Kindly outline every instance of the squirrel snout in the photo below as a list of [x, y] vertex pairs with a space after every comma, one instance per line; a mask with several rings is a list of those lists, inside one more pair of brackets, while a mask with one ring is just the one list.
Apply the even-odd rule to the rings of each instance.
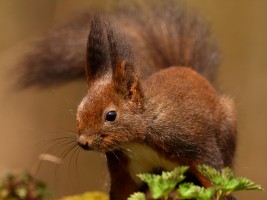
[[79, 135], [77, 139], [77, 141], [78, 145], [84, 149], [85, 150], [92, 150], [93, 149], [91, 144], [88, 142], [88, 138], [84, 135]]

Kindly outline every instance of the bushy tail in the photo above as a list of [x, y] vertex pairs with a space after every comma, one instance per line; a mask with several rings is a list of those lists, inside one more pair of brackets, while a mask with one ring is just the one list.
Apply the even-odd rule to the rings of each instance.
[[[136, 53], [141, 59], [142, 67], [147, 66], [154, 69], [160, 69], [171, 66], [186, 66], [194, 69], [211, 81], [214, 79], [220, 59], [220, 55], [216, 41], [211, 36], [209, 27], [197, 13], [189, 12], [181, 5], [179, 6], [171, 1], [162, 1], [161, 3], [141, 9], [134, 9], [126, 13], [129, 19], [134, 19], [132, 22], [136, 33], [132, 43], [135, 44]], [[138, 42], [134, 41], [139, 38]]]
[[[129, 39], [133, 47], [138, 64], [139, 69], [142, 79], [161, 69], [171, 66], [186, 66], [194, 69], [203, 75], [211, 81], [215, 80], [214, 79], [220, 56], [216, 43], [211, 37], [209, 28], [197, 14], [191, 13], [185, 11], [184, 6], [178, 5], [170, 1], [165, 1], [156, 5], [140, 5], [129, 8], [123, 7], [115, 10], [111, 16], [116, 25], [125, 32], [126, 37]], [[84, 70], [86, 54], [86, 42], [89, 32], [90, 20], [91, 16], [88, 13], [70, 23], [65, 26], [52, 31], [46, 36], [36, 42], [31, 53], [26, 56], [21, 66], [19, 79], [21, 88], [36, 85], [44, 87], [71, 81], [84, 77]]]
[[31, 51], [27, 53], [19, 66], [15, 70], [18, 75], [18, 83], [15, 84], [19, 88], [26, 88], [32, 86], [46, 87], [54, 85], [58, 85], [64, 83], [84, 77], [84, 70], [86, 54], [86, 47], [89, 30], [90, 20], [90, 15], [86, 14], [83, 14], [73, 21], [64, 26], [51, 31], [44, 36], [36, 39], [31, 43]]

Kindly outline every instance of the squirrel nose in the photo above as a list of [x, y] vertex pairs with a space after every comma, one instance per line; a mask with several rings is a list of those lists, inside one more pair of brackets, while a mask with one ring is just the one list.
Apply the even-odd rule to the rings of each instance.
[[77, 141], [78, 145], [84, 149], [85, 150], [92, 150], [93, 149], [91, 145], [89, 143], [86, 136], [82, 135], [80, 135], [79, 137], [78, 135]]

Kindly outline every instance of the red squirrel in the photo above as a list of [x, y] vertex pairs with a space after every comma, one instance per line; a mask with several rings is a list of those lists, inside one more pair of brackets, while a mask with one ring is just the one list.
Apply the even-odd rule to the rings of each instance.
[[[137, 173], [152, 172], [159, 172], [163, 170], [172, 170], [175, 166], [184, 165], [189, 166], [189, 177], [200, 185], [208, 187], [212, 184], [199, 173], [196, 167], [201, 164], [207, 164], [219, 170], [226, 166], [231, 168], [236, 144], [236, 122], [235, 109], [231, 98], [218, 93], [211, 84], [219, 57], [216, 48], [209, 36], [209, 31], [198, 17], [194, 16], [187, 17], [183, 9], [176, 6], [168, 6], [149, 10], [147, 14], [130, 12], [126, 15], [132, 19], [131, 23], [126, 23], [120, 18], [126, 14], [119, 16], [115, 26], [110, 21], [98, 16], [91, 16], [86, 55], [86, 74], [88, 87], [87, 92], [77, 109], [77, 142], [83, 149], [97, 151], [105, 153], [111, 180], [110, 195], [110, 200], [124, 200], [134, 192], [143, 190], [144, 186], [136, 176]], [[81, 68], [77, 67], [82, 61], [79, 49], [66, 59], [58, 56], [69, 50], [55, 51], [47, 43], [51, 44], [56, 37], [63, 41], [62, 34], [66, 35], [65, 39], [79, 38], [72, 33], [66, 34], [73, 26], [67, 26], [41, 42], [47, 49], [52, 49], [49, 55], [43, 56], [37, 51], [41, 68], [32, 74], [27, 66], [24, 72], [24, 85], [38, 84], [43, 85], [50, 84], [50, 80], [69, 80], [77, 78], [81, 72]], [[52, 63], [51, 68], [42, 67], [48, 63]], [[28, 64], [39, 62], [36, 60], [29, 60]], [[84, 36], [78, 41], [85, 41]], [[118, 27], [120, 21], [122, 26]], [[65, 62], [70, 60], [74, 62]]]

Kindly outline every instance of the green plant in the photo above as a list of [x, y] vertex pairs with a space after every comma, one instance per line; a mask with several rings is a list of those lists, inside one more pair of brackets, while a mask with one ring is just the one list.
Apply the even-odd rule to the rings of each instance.
[[36, 175], [41, 165], [42, 160], [43, 161], [49, 161], [58, 164], [62, 161], [61, 160], [55, 156], [48, 154], [40, 154], [38, 160], [34, 164], [29, 172], [19, 173], [10, 173], [5, 176], [6, 177], [0, 178], [0, 200], [43, 200], [52, 196], [52, 192], [48, 189], [47, 185], [43, 181], [36, 179]]
[[155, 199], [157, 199], [161, 197], [165, 197], [163, 198], [166, 199], [168, 198], [168, 194], [174, 189], [177, 184], [178, 183], [185, 179], [184, 173], [187, 171], [188, 167], [182, 166], [177, 168], [176, 167], [173, 171], [167, 172], [162, 172], [162, 174], [160, 175], [148, 174], [150, 173], [145, 174], [141, 174], [137, 175], [141, 180], [147, 183], [151, 191], [152, 197]]
[[[148, 185], [151, 195], [153, 199], [162, 199], [167, 200], [171, 193], [174, 199], [185, 199], [208, 200], [222, 200], [234, 192], [238, 191], [247, 190], [262, 190], [261, 186], [246, 178], [240, 177], [234, 178], [232, 170], [229, 168], [225, 168], [220, 171], [218, 171], [213, 168], [206, 165], [202, 165], [197, 168], [213, 185], [213, 186], [209, 188], [205, 188], [194, 184], [189, 182], [182, 182], [185, 178], [184, 172], [185, 173], [189, 167], [181, 166], [176, 168], [170, 172], [164, 172], [160, 175], [149, 174], [149, 173], [136, 175]], [[146, 194], [138, 192], [131, 195], [127, 200], [146, 200]], [[236, 198], [230, 197], [234, 200]]]
[[252, 190], [262, 190], [261, 186], [246, 178], [242, 177], [234, 178], [233, 173], [233, 172], [229, 167], [225, 168], [220, 172], [206, 165], [198, 166], [198, 170], [206, 177], [212, 182], [214, 190], [215, 190], [215, 198], [216, 200], [220, 200], [232, 193], [237, 191]]
[[0, 179], [0, 200], [39, 200], [47, 198], [51, 196], [51, 192], [48, 189], [45, 183], [39, 180], [36, 180], [33, 176], [28, 173], [17, 174], [11, 173]]

